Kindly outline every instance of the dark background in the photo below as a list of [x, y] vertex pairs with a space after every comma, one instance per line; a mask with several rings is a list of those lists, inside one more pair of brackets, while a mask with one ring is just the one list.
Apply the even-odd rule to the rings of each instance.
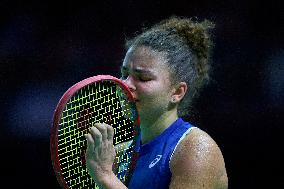
[[100, 74], [108, 74], [119, 76], [118, 70], [124, 55], [124, 42], [126, 37], [130, 37], [142, 27], [148, 26], [172, 15], [192, 17], [196, 17], [200, 20], [206, 18], [215, 22], [214, 39], [215, 43], [212, 80], [209, 86], [205, 88], [196, 104], [196, 114], [190, 118], [192, 122], [209, 133], [217, 141], [224, 155], [229, 178], [229, 188], [284, 188], [283, 159], [283, 136], [284, 84], [284, 11], [280, 1], [234, 0], [200, 0], [184, 1], [178, 0], [166, 2], [149, 0], [141, 1], [112, 1], [108, 0], [100, 1], [93, 0], [92, 3], [81, 1], [77, 3], [44, 1], [0, 1], [0, 99], [1, 109], [0, 113], [1, 163], [1, 184], [7, 188], [59, 188], [50, 160], [49, 137], [53, 112], [60, 97], [73, 84], [85, 78]]

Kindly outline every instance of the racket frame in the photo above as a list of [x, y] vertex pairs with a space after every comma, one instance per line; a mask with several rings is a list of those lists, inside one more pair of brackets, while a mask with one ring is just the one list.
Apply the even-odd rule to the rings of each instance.
[[[84, 87], [93, 83], [101, 81], [111, 81], [117, 84], [125, 91], [126, 91], [127, 99], [131, 102], [135, 103], [135, 100], [128, 86], [119, 79], [113, 76], [109, 75], [96, 75], [98, 76], [93, 76], [80, 81], [69, 88], [63, 95], [60, 99], [57, 105], [53, 115], [53, 122], [52, 127], [50, 133], [50, 147], [52, 164], [58, 181], [63, 188], [68, 189], [70, 188], [64, 179], [61, 169], [58, 151], [58, 139], [59, 125], [61, 118], [62, 113], [65, 107], [65, 106], [72, 96], [78, 91]], [[140, 120], [138, 114], [134, 122], [135, 127], [139, 127], [140, 123]], [[136, 135], [137, 133], [133, 134]], [[135, 153], [134, 156], [136, 156]]]

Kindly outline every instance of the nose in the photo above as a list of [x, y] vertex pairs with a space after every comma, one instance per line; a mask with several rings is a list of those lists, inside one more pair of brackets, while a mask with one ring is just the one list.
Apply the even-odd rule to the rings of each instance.
[[127, 78], [122, 81], [127, 85], [131, 92], [134, 92], [136, 89], [135, 84], [134, 86], [133, 78], [130, 76], [127, 77]]

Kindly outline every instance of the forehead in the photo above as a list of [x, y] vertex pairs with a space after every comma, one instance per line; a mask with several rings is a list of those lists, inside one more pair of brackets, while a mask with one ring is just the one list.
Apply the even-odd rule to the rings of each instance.
[[160, 71], [166, 69], [167, 69], [166, 62], [167, 62], [165, 53], [157, 52], [153, 50], [148, 47], [136, 47], [138, 48], [131, 47], [127, 52], [123, 62], [123, 67], [129, 69], [134, 69], [138, 68], [141, 69], [145, 69], [155, 71]]

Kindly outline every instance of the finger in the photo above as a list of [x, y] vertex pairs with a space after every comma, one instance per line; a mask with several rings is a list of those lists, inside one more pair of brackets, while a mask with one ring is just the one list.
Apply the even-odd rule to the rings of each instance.
[[94, 149], [94, 142], [93, 138], [91, 134], [85, 134], [85, 137], [87, 141], [87, 150]]
[[106, 126], [107, 124], [96, 123], [96, 124], [93, 125], [100, 131], [100, 132], [102, 136], [102, 141], [108, 140], [107, 139], [107, 127]]
[[106, 126], [107, 130], [107, 139], [111, 141], [112, 143], [113, 141], [114, 135], [114, 131], [113, 127], [112, 127], [109, 125]]
[[95, 127], [91, 127], [90, 132], [93, 138], [95, 146], [96, 146], [100, 147], [102, 142], [102, 135], [99, 130]]

